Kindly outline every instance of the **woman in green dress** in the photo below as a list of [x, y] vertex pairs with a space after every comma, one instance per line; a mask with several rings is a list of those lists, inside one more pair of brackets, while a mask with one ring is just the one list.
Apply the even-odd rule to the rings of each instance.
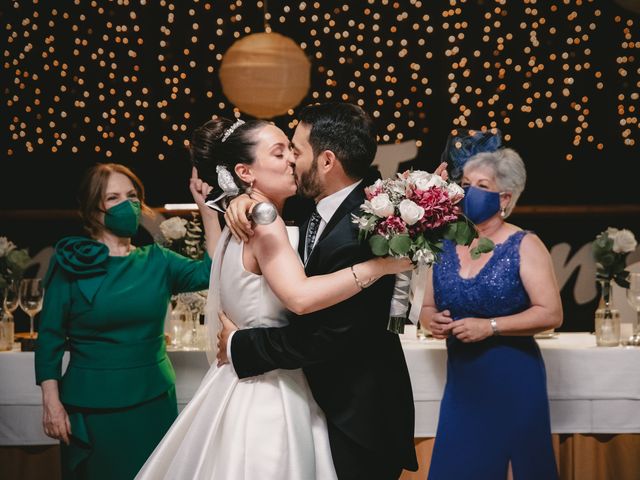
[[[208, 254], [200, 261], [191, 260], [155, 244], [134, 248], [130, 239], [137, 231], [141, 212], [151, 212], [144, 202], [144, 187], [138, 178], [126, 167], [119, 164], [98, 164], [90, 169], [81, 185], [79, 197], [81, 215], [90, 237], [68, 237], [58, 241], [45, 281], [46, 291], [35, 358], [36, 381], [42, 388], [44, 413], [43, 422], [46, 435], [61, 440], [62, 476], [66, 479], [132, 479], [178, 415], [174, 384], [175, 374], [165, 350], [164, 321], [171, 294], [206, 289], [209, 282], [211, 261]], [[210, 187], [197, 179], [195, 171], [189, 186], [203, 218], [208, 253], [212, 253], [220, 231], [217, 214], [203, 204]], [[67, 341], [71, 360], [66, 371], [62, 376], [62, 359]]]

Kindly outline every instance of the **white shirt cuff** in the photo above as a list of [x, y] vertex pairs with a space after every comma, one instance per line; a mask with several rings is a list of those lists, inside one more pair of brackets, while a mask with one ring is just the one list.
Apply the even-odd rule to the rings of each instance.
[[[233, 364], [231, 354], [231, 346], [233, 335], [234, 335], [236, 331], [232, 331], [234, 332], [231, 332], [228, 338], [226, 348], [227, 358], [229, 363], [233, 368]], [[235, 372], [235, 367], [234, 370]]]

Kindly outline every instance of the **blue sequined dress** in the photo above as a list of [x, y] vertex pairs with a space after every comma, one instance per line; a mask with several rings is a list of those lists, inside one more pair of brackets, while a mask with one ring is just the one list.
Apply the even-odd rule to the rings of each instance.
[[[448, 356], [446, 385], [441, 405], [439, 421], [428, 480], [503, 480], [507, 478], [508, 464], [511, 460], [515, 480], [552, 480], [558, 478], [552, 445], [545, 368], [538, 345], [532, 336], [498, 336], [488, 338], [480, 342], [466, 344], [451, 336], [447, 341]], [[433, 275], [435, 303], [439, 311], [450, 310], [454, 320], [470, 317], [488, 318], [512, 315], [529, 308], [530, 300], [522, 283], [519, 272], [520, 262], [519, 248], [526, 231], [520, 231], [511, 235], [505, 242], [497, 245], [490, 259], [476, 276], [466, 279], [459, 276], [460, 266], [454, 243], [446, 241], [440, 262], [434, 266]]]

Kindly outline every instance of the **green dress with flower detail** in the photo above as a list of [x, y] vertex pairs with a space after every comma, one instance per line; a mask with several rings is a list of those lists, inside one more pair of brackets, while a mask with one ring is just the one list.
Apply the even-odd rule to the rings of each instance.
[[[128, 256], [111, 257], [105, 244], [83, 237], [68, 237], [58, 242], [45, 281], [46, 292], [41, 317], [35, 361], [36, 384], [52, 378], [59, 381], [60, 397], [70, 417], [72, 434], [71, 446], [61, 444], [63, 479], [132, 479], [178, 415], [174, 386], [175, 374], [165, 350], [164, 321], [170, 296], [176, 293], [201, 290], [208, 287], [211, 262], [208, 256], [202, 261], [191, 260], [155, 244], [134, 249]], [[70, 351], [70, 362], [63, 376], [61, 366], [66, 342]]]

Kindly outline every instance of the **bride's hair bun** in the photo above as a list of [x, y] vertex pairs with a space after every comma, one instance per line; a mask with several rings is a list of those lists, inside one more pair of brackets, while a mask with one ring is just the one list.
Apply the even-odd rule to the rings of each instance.
[[252, 164], [254, 160], [253, 147], [256, 142], [254, 136], [255, 131], [269, 124], [268, 122], [261, 120], [252, 120], [236, 126], [236, 120], [223, 117], [215, 117], [194, 130], [190, 143], [191, 163], [198, 168], [199, 177], [211, 185], [217, 185], [217, 177], [216, 166], [221, 165], [226, 166], [239, 186], [244, 185], [237, 177], [234, 170], [235, 165], [239, 163]]

